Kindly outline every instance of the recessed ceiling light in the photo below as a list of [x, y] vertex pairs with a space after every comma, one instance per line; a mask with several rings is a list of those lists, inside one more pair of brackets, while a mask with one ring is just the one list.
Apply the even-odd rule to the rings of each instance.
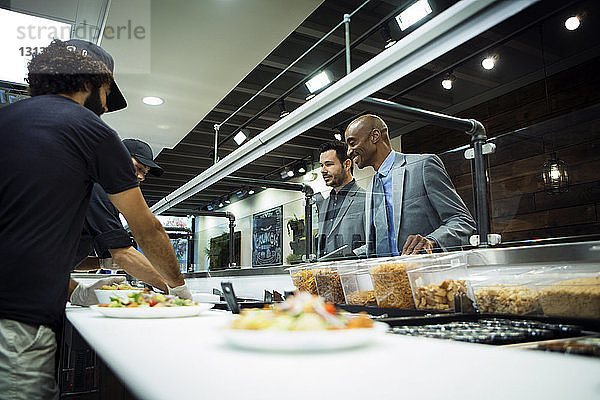
[[384, 48], [386, 49], [392, 46], [397, 43], [397, 41], [390, 38], [390, 39], [386, 41]]
[[288, 172], [287, 170], [287, 176], [292, 177], [294, 176], [294, 172], [293, 170], [289, 170]]
[[332, 80], [327, 71], [323, 71], [318, 74], [306, 82], [306, 86], [311, 93], [313, 93], [321, 89], [329, 84]]
[[403, 31], [419, 21], [425, 17], [433, 11], [427, 0], [419, 0], [400, 13], [396, 18], [401, 30]]
[[572, 31], [577, 29], [580, 25], [580, 18], [577, 16], [572, 16], [567, 19], [566, 18], [565, 25], [566, 29]]
[[300, 167], [298, 170], [299, 173], [302, 174], [306, 172], [306, 169], [304, 167]]
[[340, 133], [335, 133], [334, 136], [336, 140], [341, 141], [342, 139], [342, 137]]
[[239, 145], [241, 145], [247, 138], [246, 134], [242, 131], [239, 131], [234, 137], [234, 141]]
[[154, 106], [161, 105], [165, 102], [164, 101], [162, 98], [154, 96], [147, 96], [142, 98], [142, 101], [144, 104]]
[[487, 57], [483, 59], [481, 64], [484, 69], [489, 70], [493, 69], [495, 66], [496, 61], [496, 57], [492, 57], [494, 56], [490, 57]]
[[249, 195], [252, 195], [256, 192], [252, 189], [250, 189], [248, 192]]

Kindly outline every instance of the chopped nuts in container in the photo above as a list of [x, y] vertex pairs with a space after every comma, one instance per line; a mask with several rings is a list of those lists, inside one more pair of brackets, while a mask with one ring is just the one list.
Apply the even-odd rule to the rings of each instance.
[[495, 285], [484, 286], [474, 289], [474, 293], [477, 307], [481, 312], [488, 313], [516, 314], [521, 315], [535, 313], [539, 311], [539, 293], [535, 290], [522, 285], [515, 285], [497, 284]]
[[322, 297], [325, 301], [337, 304], [341, 304], [345, 302], [343, 290], [339, 274], [335, 268], [316, 268], [312, 270], [316, 285], [318, 295]]
[[389, 308], [398, 308], [403, 309], [416, 307], [415, 305], [409, 280], [406, 270], [406, 264], [398, 263], [386, 263], [371, 268], [370, 272], [377, 301], [378, 307]]
[[544, 314], [548, 316], [554, 316], [578, 318], [600, 318], [600, 276], [594, 276], [561, 281], [544, 287], [540, 290], [539, 299]]

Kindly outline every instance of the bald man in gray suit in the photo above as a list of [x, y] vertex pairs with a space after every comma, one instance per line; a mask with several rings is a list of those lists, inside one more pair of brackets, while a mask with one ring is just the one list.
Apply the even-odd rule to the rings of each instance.
[[371, 165], [376, 172], [366, 191], [365, 207], [367, 254], [381, 256], [405, 254], [416, 254], [424, 251], [430, 253], [436, 248], [446, 250], [468, 244], [469, 237], [475, 232], [475, 223], [467, 208], [455, 189], [439, 157], [431, 154], [403, 154], [392, 150], [387, 126], [383, 120], [376, 115], [366, 114], [352, 121], [346, 129], [345, 138], [348, 145], [348, 154], [360, 169]]

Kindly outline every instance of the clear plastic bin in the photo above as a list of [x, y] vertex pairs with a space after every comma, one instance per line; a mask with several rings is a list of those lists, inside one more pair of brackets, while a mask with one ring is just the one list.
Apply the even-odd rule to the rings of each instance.
[[378, 306], [384, 308], [396, 308], [403, 309], [414, 308], [415, 306], [409, 279], [407, 273], [407, 269], [412, 267], [406, 263], [398, 262], [392, 262], [395, 260], [389, 260], [383, 263], [375, 261], [371, 263], [369, 270]]
[[338, 275], [337, 267], [333, 266], [325, 266], [321, 267], [312, 268], [312, 273], [316, 284], [317, 294], [322, 297], [325, 301], [337, 304], [343, 304], [345, 300], [344, 294], [339, 274]]
[[373, 306], [377, 305], [375, 293], [369, 270], [356, 264], [354, 267], [339, 268], [338, 271], [344, 293], [346, 304], [352, 305], [369, 306]]
[[317, 295], [317, 291], [315, 279], [312, 273], [313, 266], [300, 266], [296, 267], [292, 267], [287, 269], [290, 274], [292, 281], [294, 285], [298, 291], [305, 291], [314, 295]]
[[546, 283], [538, 285], [539, 293], [539, 301], [544, 315], [556, 317], [589, 318], [600, 318], [600, 273], [590, 271], [574, 270], [574, 268], [565, 267], [558, 269], [552, 269], [549, 274], [545, 275]]
[[455, 296], [467, 296], [473, 303], [474, 297], [468, 278], [468, 273], [466, 264], [462, 263], [456, 263], [444, 265], [432, 265], [408, 270], [408, 275], [412, 289], [415, 304], [418, 309], [441, 310], [454, 310], [455, 306]]

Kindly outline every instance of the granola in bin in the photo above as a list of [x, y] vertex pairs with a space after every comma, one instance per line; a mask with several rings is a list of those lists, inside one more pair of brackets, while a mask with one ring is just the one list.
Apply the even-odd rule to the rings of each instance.
[[292, 273], [291, 276], [293, 283], [298, 290], [310, 293], [310, 294], [317, 295], [317, 291], [315, 279], [310, 269], [301, 269]]
[[403, 309], [415, 307], [409, 279], [406, 270], [406, 264], [398, 263], [389, 263], [376, 266], [370, 269], [371, 276], [377, 301], [378, 307], [389, 308], [398, 308]]

